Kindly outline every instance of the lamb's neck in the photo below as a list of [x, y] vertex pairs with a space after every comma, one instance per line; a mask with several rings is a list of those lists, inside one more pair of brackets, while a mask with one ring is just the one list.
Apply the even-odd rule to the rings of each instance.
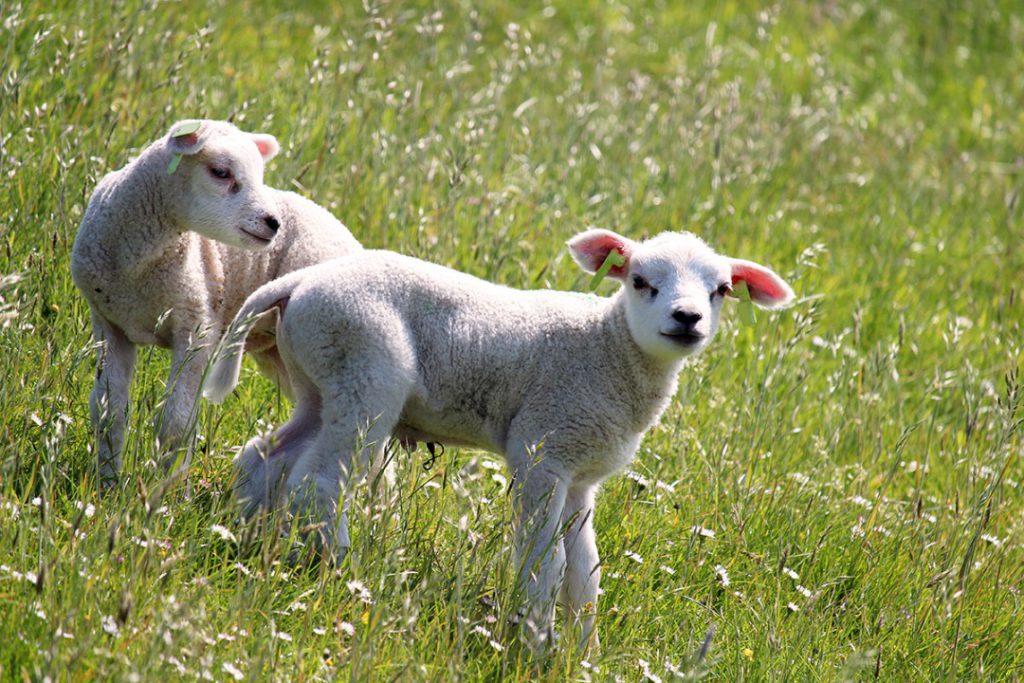
[[664, 360], [644, 352], [636, 342], [629, 330], [625, 307], [625, 293], [621, 290], [608, 302], [602, 322], [602, 338], [608, 341], [606, 348], [614, 355], [608, 360], [621, 369], [614, 374], [618, 377], [616, 390], [629, 396], [634, 419], [644, 430], [656, 421], [676, 391], [678, 376], [684, 361], [678, 359]]
[[152, 263], [162, 260], [167, 253], [178, 249], [182, 239], [183, 231], [173, 218], [176, 211], [167, 192], [168, 179], [160, 175], [166, 176], [170, 155], [162, 146], [150, 146], [122, 172], [123, 176], [113, 188], [105, 204], [110, 214], [108, 224], [119, 232], [115, 238], [120, 246], [119, 253], [124, 260], [123, 267], [144, 272]]

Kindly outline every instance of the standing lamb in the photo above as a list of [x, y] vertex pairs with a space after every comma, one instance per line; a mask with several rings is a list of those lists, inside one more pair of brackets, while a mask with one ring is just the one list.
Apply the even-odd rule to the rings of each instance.
[[[264, 164], [280, 150], [274, 136], [245, 133], [226, 121], [178, 121], [167, 136], [153, 143], [124, 168], [104, 176], [93, 193], [74, 244], [71, 260], [73, 280], [90, 305], [94, 337], [99, 343], [98, 368], [89, 406], [96, 436], [100, 484], [105, 489], [118, 483], [136, 345], [155, 344], [172, 350], [172, 364], [164, 407], [158, 427], [158, 441], [164, 466], [171, 467], [184, 455], [181, 471], [186, 471], [190, 455], [188, 447], [202, 375], [210, 354], [228, 322], [251, 291], [285, 273], [362, 248], [347, 229], [327, 211], [299, 195], [263, 185]], [[292, 392], [271, 335], [256, 335], [249, 344], [262, 368], [288, 393]]]
[[400, 439], [468, 445], [503, 454], [517, 482], [519, 580], [527, 602], [526, 632], [532, 648], [541, 650], [553, 636], [553, 607], [557, 598], [581, 626], [585, 643], [596, 637], [595, 614], [600, 568], [592, 523], [596, 491], [602, 481], [629, 463], [645, 431], [656, 422], [674, 394], [683, 360], [707, 347], [716, 332], [723, 300], [737, 282], [745, 282], [754, 304], [775, 309], [790, 303], [794, 292], [776, 273], [758, 264], [719, 255], [692, 233], [664, 233], [641, 244], [609, 231], [589, 230], [568, 243], [573, 258], [588, 272], [596, 272], [609, 258], [618, 263], [608, 274], [626, 285], [609, 299], [557, 291], [520, 291], [485, 282], [456, 271], [386, 251], [373, 251], [304, 269], [260, 288], [244, 304], [222, 342], [226, 347], [212, 367], [203, 393], [220, 402], [238, 381], [242, 340], [265, 311], [279, 310], [278, 345], [298, 398], [294, 416], [270, 438], [254, 438], [237, 458], [238, 494], [253, 508], [272, 506], [290, 495], [295, 513], [313, 512], [326, 524], [325, 546], [342, 559], [349, 544], [344, 494], [358, 442], [364, 462], [392, 436]]

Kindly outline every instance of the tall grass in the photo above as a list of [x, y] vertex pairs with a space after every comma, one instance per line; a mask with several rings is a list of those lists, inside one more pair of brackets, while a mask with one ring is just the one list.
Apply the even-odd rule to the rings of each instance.
[[[0, 5], [0, 436], [0, 679], [422, 680], [745, 679], [1019, 680], [1024, 662], [1021, 454], [1024, 233], [1021, 226], [1024, 24], [1015, 2], [993, 0], [923, 9], [914, 2], [786, 3], [767, 8], [745, 2], [525, 3], [165, 3], [130, 0], [117, 3], [7, 3]], [[238, 394], [222, 407], [204, 408], [190, 490], [161, 497], [151, 425], [158, 415], [169, 359], [158, 349], [140, 353], [122, 487], [108, 498], [97, 495], [87, 403], [94, 365], [87, 308], [68, 278], [68, 251], [94, 183], [182, 117], [218, 117], [277, 135], [284, 149], [268, 171], [268, 182], [305, 193], [333, 210], [368, 246], [393, 248], [517, 287], [585, 288], [587, 281], [564, 254], [564, 240], [591, 224], [641, 236], [667, 229], [693, 230], [724, 252], [768, 262], [792, 281], [802, 298], [792, 310], [744, 325], [731, 316], [713, 347], [683, 373], [678, 399], [646, 439], [630, 471], [605, 486], [595, 519], [604, 568], [599, 624], [603, 648], [583, 662], [563, 648], [544, 661], [530, 661], [511, 626], [508, 475], [491, 455], [463, 450], [400, 457], [398, 491], [356, 495], [353, 554], [341, 568], [297, 568], [285, 561], [292, 540], [238, 524], [228, 493], [232, 449], [288, 415], [288, 404], [249, 366]]]

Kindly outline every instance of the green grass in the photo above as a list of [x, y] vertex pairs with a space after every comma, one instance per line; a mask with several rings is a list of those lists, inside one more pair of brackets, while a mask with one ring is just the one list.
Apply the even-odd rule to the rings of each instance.
[[[707, 677], [717, 680], [1019, 680], [1024, 674], [1024, 495], [1021, 472], [1024, 234], [1020, 193], [1024, 171], [1024, 21], [1012, 0], [920, 6], [911, 2], [783, 3], [768, 11], [745, 2], [521, 3], [472, 2], [346, 3], [144, 3], [7, 3], [0, 5], [0, 638], [0, 679], [17, 680], [278, 680], [554, 680]], [[160, 501], [152, 431], [169, 359], [159, 350], [140, 353], [122, 489], [109, 498], [97, 496], [87, 403], [94, 367], [87, 308], [69, 278], [69, 250], [92, 187], [179, 118], [219, 117], [278, 136], [284, 149], [268, 170], [268, 182], [305, 193], [333, 210], [367, 246], [394, 248], [517, 287], [585, 288], [587, 279], [565, 255], [564, 240], [589, 225], [638, 237], [667, 229], [696, 231], [723, 252], [772, 264], [803, 297], [792, 309], [745, 326], [729, 314], [715, 346], [683, 372], [678, 398], [643, 443], [629, 474], [609, 480], [600, 497], [596, 523], [605, 576], [599, 610], [603, 649], [583, 664], [565, 649], [532, 663], [506, 620], [510, 609], [510, 503], [491, 455], [451, 448], [427, 470], [423, 452], [401, 461], [400, 487], [379, 504], [361, 490], [353, 525], [354, 553], [339, 570], [299, 570], [282, 561], [288, 542], [239, 527], [228, 493], [232, 449], [289, 414], [287, 404], [248, 364], [240, 391], [222, 407], [204, 408], [190, 498], [176, 492]]]

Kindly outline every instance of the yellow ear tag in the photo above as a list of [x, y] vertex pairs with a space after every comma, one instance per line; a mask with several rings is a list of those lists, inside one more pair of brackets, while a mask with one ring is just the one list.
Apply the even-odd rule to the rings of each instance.
[[746, 282], [742, 281], [737, 281], [733, 287], [733, 295], [740, 301], [738, 302], [740, 320], [746, 324], [752, 325], [756, 323], [756, 316]]
[[[199, 121], [192, 121], [181, 126], [174, 131], [171, 136], [176, 138], [188, 135], [197, 132], [201, 125]], [[175, 153], [167, 169], [167, 174], [170, 175], [174, 173], [180, 163], [182, 156], [180, 153]]]
[[620, 267], [625, 265], [626, 260], [623, 254], [618, 251], [613, 249], [608, 254], [600, 267], [591, 279], [589, 287], [591, 291], [595, 291], [609, 271], [614, 267]]

